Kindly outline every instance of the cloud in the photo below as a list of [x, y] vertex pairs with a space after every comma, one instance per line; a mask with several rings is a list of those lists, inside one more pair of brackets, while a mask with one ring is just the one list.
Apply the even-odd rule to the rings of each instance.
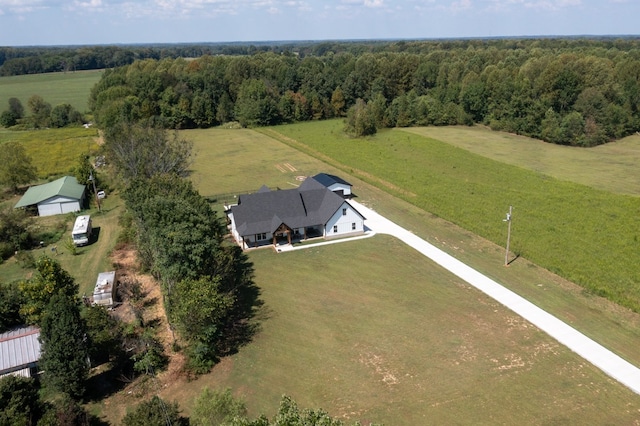
[[472, 6], [471, 0], [458, 0], [453, 2], [452, 1], [450, 8], [453, 12], [458, 12], [458, 11], [470, 9]]
[[521, 6], [525, 8], [552, 11], [560, 10], [564, 8], [578, 6], [582, 5], [582, 0], [492, 0], [493, 9], [498, 9], [503, 10], [514, 6], [516, 7]]
[[384, 0], [364, 0], [364, 5], [367, 7], [382, 7], [384, 4]]
[[19, 14], [28, 13], [38, 10], [45, 9], [47, 1], [41, 0], [0, 0], [0, 10], [2, 14], [9, 13]]

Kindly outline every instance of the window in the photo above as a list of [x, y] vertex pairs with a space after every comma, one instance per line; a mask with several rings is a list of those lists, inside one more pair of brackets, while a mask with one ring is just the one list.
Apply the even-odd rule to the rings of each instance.
[[256, 235], [256, 238], [259, 242], [260, 240], [264, 240], [266, 239], [266, 235], [265, 233], [261, 233]]
[[352, 223], [352, 230], [356, 230], [356, 223]]
[[335, 225], [333, 227], [333, 232], [336, 233], [338, 232], [338, 227], [339, 226]]
[[348, 209], [344, 208], [342, 210], [342, 215], [345, 216], [347, 215], [347, 210]]

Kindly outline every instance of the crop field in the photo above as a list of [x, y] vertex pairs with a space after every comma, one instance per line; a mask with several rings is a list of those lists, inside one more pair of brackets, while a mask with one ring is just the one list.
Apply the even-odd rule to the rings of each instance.
[[[377, 236], [371, 239], [281, 254], [266, 249], [250, 252], [264, 305], [260, 332], [253, 342], [222, 362], [209, 374], [189, 382], [161, 378], [163, 399], [176, 400], [188, 415], [194, 399], [204, 386], [221, 390], [227, 387], [246, 401], [251, 415], [273, 415], [282, 394], [290, 395], [303, 407], [321, 407], [333, 414], [352, 420], [381, 422], [390, 425], [469, 423], [480, 424], [512, 423], [631, 424], [640, 416], [640, 398], [505, 309], [389, 236]], [[283, 187], [298, 175], [311, 175], [321, 171], [338, 174], [353, 183], [358, 199], [501, 282], [510, 283], [510, 287], [638, 364], [640, 356], [635, 349], [640, 343], [640, 318], [600, 298], [586, 295], [579, 288], [522, 259], [507, 268], [502, 267], [503, 249], [382, 191], [353, 176], [252, 131], [213, 129], [183, 132], [185, 137], [194, 140], [198, 152], [191, 177], [204, 196], [257, 188], [263, 184]], [[104, 413], [121, 404], [133, 405], [140, 400], [129, 395], [117, 395], [104, 403]], [[277, 166], [287, 162], [298, 170], [284, 172]]]
[[[640, 262], [640, 197], [615, 194], [568, 181], [562, 181], [537, 172], [498, 162], [437, 140], [396, 129], [384, 131], [369, 139], [348, 139], [341, 131], [341, 121], [327, 121], [275, 127], [264, 132], [311, 154], [324, 158], [335, 166], [417, 206], [498, 244], [506, 242], [506, 227], [502, 220], [510, 205], [514, 206], [511, 246], [514, 252], [582, 286], [593, 294], [605, 297], [640, 312], [640, 276], [637, 266]], [[605, 180], [605, 171], [600, 175]]]
[[18, 98], [26, 110], [28, 110], [27, 101], [33, 95], [39, 95], [53, 107], [63, 103], [68, 103], [81, 112], [86, 112], [88, 108], [88, 99], [91, 88], [98, 82], [102, 75], [102, 70], [93, 70], [89, 71], [66, 72], [0, 77], [0, 112], [8, 108], [8, 99], [12, 97]]

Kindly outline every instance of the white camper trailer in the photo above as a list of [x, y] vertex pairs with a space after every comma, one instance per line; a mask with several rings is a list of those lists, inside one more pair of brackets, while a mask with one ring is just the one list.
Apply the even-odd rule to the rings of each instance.
[[109, 308], [115, 305], [116, 274], [115, 271], [105, 272], [99, 273], [93, 293], [93, 305], [100, 305]]
[[88, 244], [91, 236], [92, 228], [91, 219], [90, 215], [83, 215], [77, 217], [72, 231], [72, 236], [74, 245], [79, 246]]

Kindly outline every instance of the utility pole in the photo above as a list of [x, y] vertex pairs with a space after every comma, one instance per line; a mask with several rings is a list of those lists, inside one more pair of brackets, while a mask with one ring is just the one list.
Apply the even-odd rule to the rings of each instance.
[[92, 171], [88, 179], [92, 182], [93, 186], [93, 188], [96, 199], [97, 204], [99, 212], [101, 212], [101, 209], [100, 200], [98, 196], [95, 183], [95, 179], [93, 178]]
[[512, 216], [512, 206], [509, 206], [509, 211], [506, 215], [506, 219], [502, 220], [508, 223], [508, 231], [506, 249], [504, 266], [508, 266], [508, 260], [510, 241], [511, 228]]

